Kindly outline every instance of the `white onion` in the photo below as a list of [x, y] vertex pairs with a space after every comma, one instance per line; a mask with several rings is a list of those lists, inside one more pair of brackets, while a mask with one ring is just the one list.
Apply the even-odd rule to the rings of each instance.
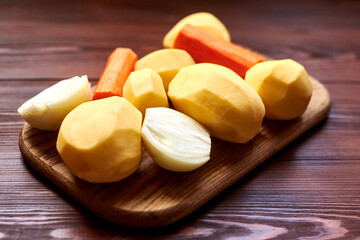
[[63, 80], [44, 90], [23, 104], [18, 110], [18, 112], [22, 118], [32, 126], [39, 129], [46, 130], [58, 130], [63, 120], [68, 113], [77, 106], [82, 103], [91, 100], [91, 86], [86, 75], [80, 77], [77, 76], [72, 78]]
[[184, 114], [172, 109], [166, 108], [159, 107], [155, 108], [147, 108], [142, 129], [142, 137], [147, 151], [154, 161], [160, 166], [168, 170], [182, 172], [193, 170], [203, 165], [210, 159], [211, 141], [209, 133], [205, 128], [193, 119]]

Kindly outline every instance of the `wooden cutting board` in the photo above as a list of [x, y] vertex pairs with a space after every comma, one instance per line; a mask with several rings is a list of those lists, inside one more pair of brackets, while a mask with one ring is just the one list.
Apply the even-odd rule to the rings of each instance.
[[265, 120], [260, 133], [247, 144], [231, 144], [212, 138], [211, 158], [209, 162], [197, 170], [186, 173], [177, 173], [164, 170], [156, 165], [144, 149], [142, 151], [142, 162], [140, 168], [128, 178], [116, 183], [96, 184], [83, 181], [73, 176], [64, 164], [58, 154], [55, 146], [58, 132], [41, 131], [34, 128], [25, 123], [19, 137], [19, 146], [25, 160], [35, 169], [91, 211], [108, 220], [125, 226], [142, 227], [151, 227], [167, 225], [189, 214], [195, 210], [277, 152], [326, 117], [330, 107], [330, 99], [326, 88], [319, 82], [312, 78], [313, 90], [313, 95], [306, 111], [299, 119], [288, 121], [275, 121]]

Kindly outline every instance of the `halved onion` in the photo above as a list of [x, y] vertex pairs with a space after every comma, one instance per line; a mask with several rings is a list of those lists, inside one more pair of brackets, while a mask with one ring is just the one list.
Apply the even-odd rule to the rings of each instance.
[[210, 159], [211, 141], [209, 133], [205, 128], [193, 119], [184, 114], [172, 109], [160, 107], [154, 108], [147, 108], [142, 129], [142, 138], [147, 151], [154, 161], [156, 163], [161, 167], [171, 171], [184, 172], [193, 170], [200, 167]]
[[39, 129], [46, 130], [58, 130], [63, 120], [68, 113], [77, 106], [82, 103], [91, 100], [91, 86], [86, 75], [81, 77], [77, 76], [69, 79], [63, 80], [44, 90], [23, 104], [18, 110], [18, 112], [22, 118], [32, 126]]

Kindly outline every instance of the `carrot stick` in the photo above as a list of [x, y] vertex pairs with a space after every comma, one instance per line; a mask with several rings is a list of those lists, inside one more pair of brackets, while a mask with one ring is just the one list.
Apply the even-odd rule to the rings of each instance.
[[131, 72], [134, 68], [135, 63], [137, 60], [137, 56], [131, 49], [127, 48], [116, 48], [109, 57], [105, 69], [100, 78], [96, 86], [93, 96], [93, 100], [104, 98], [112, 96], [122, 96], [122, 92], [124, 84]]
[[183, 49], [189, 53], [197, 63], [201, 63], [205, 62], [218, 64], [227, 67], [231, 69], [243, 78], [245, 77], [245, 72], [258, 62], [264, 62], [263, 58], [252, 52], [239, 46], [221, 39], [215, 38], [207, 34], [199, 29], [188, 24], [182, 28], [174, 42], [174, 48]]

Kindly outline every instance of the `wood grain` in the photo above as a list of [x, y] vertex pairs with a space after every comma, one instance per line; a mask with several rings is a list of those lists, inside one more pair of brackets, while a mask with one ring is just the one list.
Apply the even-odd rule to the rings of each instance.
[[265, 120], [260, 132], [253, 140], [246, 144], [230, 144], [212, 138], [211, 158], [209, 163], [197, 170], [187, 173], [176, 173], [164, 170], [156, 165], [143, 148], [142, 155], [142, 162], [139, 170], [128, 178], [117, 183], [105, 184], [91, 184], [74, 177], [62, 161], [55, 148], [56, 144], [57, 132], [42, 131], [25, 124], [20, 134], [19, 141], [20, 149], [26, 160], [31, 166], [57, 185], [71, 196], [93, 212], [108, 220], [122, 225], [136, 227], [156, 227], [166, 225], [178, 220], [192, 212], [239, 179], [305, 132], [325, 118], [330, 108], [330, 97], [323, 85], [316, 80], [312, 78], [313, 94], [306, 112], [298, 119], [289, 121], [275, 121]]
[[[90, 0], [84, 1], [0, 0], [0, 239], [221, 239], [335, 239], [358, 239], [360, 235], [360, 173], [360, 55], [360, 2], [355, 0], [315, 0], [310, 2], [301, 0], [213, 1], [188, 0], [180, 1], [136, 1]], [[327, 119], [304, 134], [245, 176], [188, 216], [166, 227], [143, 230], [122, 227], [99, 218], [37, 172], [24, 161], [18, 146], [19, 135], [24, 123], [15, 110], [29, 98], [61, 79], [75, 75], [87, 74], [94, 83], [98, 80], [108, 55], [116, 46], [130, 46], [140, 57], [161, 47], [161, 41], [166, 32], [182, 17], [196, 11], [209, 11], [221, 19], [229, 29], [233, 42], [243, 45], [276, 59], [291, 58], [299, 62], [329, 90], [332, 105]]]

